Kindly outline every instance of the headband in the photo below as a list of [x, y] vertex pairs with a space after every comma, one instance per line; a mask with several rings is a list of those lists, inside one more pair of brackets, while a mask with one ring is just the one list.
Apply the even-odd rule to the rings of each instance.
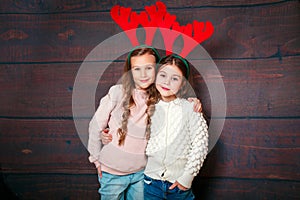
[[[162, 57], [159, 61], [159, 63], [164, 59], [169, 56], [172, 57], [180, 59], [184, 64], [187, 70], [186, 73], [186, 77], [185, 75], [186, 79], [188, 79], [190, 71], [190, 68], [188, 63], [187, 60], [180, 56], [176, 54], [170, 54], [170, 55]], [[158, 69], [158, 64], [157, 67]]]
[[159, 60], [160, 60], [160, 56], [158, 52], [154, 47], [146, 45], [141, 45], [134, 47], [128, 54], [127, 56], [128, 66], [130, 66], [131, 53], [132, 54], [136, 49], [147, 48], [151, 49], [155, 54], [155, 55], [158, 59]]

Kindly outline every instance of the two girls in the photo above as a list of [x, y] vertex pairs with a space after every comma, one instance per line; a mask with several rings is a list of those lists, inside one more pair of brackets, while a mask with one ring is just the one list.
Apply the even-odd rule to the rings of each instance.
[[[111, 87], [107, 95], [103, 97], [97, 110], [90, 123], [88, 149], [90, 153], [89, 161], [94, 163], [98, 171], [100, 186], [99, 192], [102, 200], [109, 199], [143, 199], [144, 193], [144, 168], [147, 161], [145, 151], [150, 132], [150, 120], [151, 106], [158, 100], [158, 94], [154, 84], [156, 63], [158, 62], [159, 58], [157, 51], [151, 47], [137, 47], [131, 51], [128, 55], [124, 69], [123, 84]], [[110, 129], [109, 134], [113, 136], [111, 143], [104, 145], [99, 139], [99, 133], [103, 131], [108, 125]], [[201, 108], [198, 103], [196, 107]]]

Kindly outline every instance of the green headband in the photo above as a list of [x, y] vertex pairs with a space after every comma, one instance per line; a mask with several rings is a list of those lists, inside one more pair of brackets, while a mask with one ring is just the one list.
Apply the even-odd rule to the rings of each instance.
[[[185, 75], [186, 79], [188, 79], [190, 71], [190, 68], [188, 63], [187, 60], [180, 56], [176, 54], [172, 54], [168, 56], [171, 56], [172, 56], [172, 57], [180, 59], [184, 64], [187, 70], [186, 73], [186, 77]], [[162, 59], [166, 58], [167, 56], [162, 57], [159, 61], [159, 63], [160, 63]]]
[[134, 47], [128, 54], [127, 59], [129, 67], [130, 65], [130, 61], [132, 52], [136, 50], [136, 49], [147, 48], [152, 49], [155, 54], [155, 55], [158, 59], [159, 61], [160, 57], [160, 56], [158, 52], [154, 47], [146, 45], [141, 45]]

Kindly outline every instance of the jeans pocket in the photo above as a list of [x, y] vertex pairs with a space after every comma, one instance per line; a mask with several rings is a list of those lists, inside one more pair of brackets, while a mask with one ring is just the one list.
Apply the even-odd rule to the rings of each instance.
[[189, 190], [182, 190], [177, 187], [178, 188], [177, 193], [181, 194], [187, 192]]
[[169, 193], [174, 193], [172, 194], [177, 193], [178, 193], [179, 188], [177, 186], [172, 189], [169, 189]]
[[145, 175], [144, 176], [144, 183], [148, 185], [150, 185], [152, 183], [152, 179], [149, 177]]
[[99, 174], [98, 176], [98, 180], [100, 184], [101, 186], [101, 184], [105, 184], [109, 182], [111, 182], [112, 178], [113, 180], [114, 175], [110, 174], [106, 172], [102, 172], [102, 176], [101, 178]]
[[177, 193], [180, 194], [186, 194], [191, 193], [191, 189], [183, 190], [181, 190], [181, 189], [177, 187], [178, 188]]
[[171, 193], [175, 193], [182, 194], [189, 191], [190, 190], [182, 190], [177, 186], [171, 190], [170, 191]]

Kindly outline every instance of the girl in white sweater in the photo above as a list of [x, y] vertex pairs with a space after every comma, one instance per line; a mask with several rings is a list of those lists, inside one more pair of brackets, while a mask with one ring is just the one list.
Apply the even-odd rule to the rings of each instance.
[[158, 101], [155, 105], [150, 105], [155, 109], [148, 109], [152, 111], [150, 114], [151, 118], [148, 124], [151, 134], [147, 145], [146, 152], [148, 159], [145, 171], [144, 186], [144, 199], [194, 199], [191, 187], [193, 179], [198, 173], [206, 157], [208, 150], [208, 129], [207, 124], [201, 113], [193, 112], [193, 105], [183, 98], [189, 86], [187, 80], [190, 73], [190, 68], [188, 62], [183, 58], [175, 54], [172, 54], [161, 59], [156, 79], [156, 87], [160, 94]]

